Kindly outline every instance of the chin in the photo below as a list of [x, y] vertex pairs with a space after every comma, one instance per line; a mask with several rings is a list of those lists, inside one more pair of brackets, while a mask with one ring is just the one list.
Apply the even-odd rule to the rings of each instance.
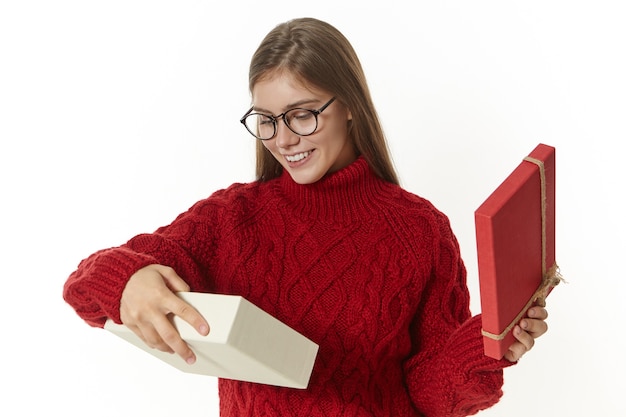
[[321, 179], [322, 177], [313, 177], [296, 176], [292, 176], [292, 179], [298, 184], [302, 185], [306, 185], [315, 183]]
[[295, 183], [302, 185], [312, 184], [318, 181], [325, 176], [324, 174], [318, 175], [320, 174], [310, 174], [302, 172], [295, 172], [288, 169], [289, 174]]

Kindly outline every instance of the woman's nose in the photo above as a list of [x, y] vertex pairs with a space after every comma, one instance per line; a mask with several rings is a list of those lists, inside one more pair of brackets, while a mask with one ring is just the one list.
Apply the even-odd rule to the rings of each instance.
[[275, 138], [277, 146], [283, 148], [287, 148], [296, 144], [299, 142], [300, 138], [297, 134], [290, 130], [286, 125], [284, 121], [280, 120], [277, 125], [277, 129]]

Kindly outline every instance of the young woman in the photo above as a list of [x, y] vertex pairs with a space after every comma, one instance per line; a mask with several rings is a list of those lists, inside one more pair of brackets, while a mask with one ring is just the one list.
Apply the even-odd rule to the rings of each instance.
[[195, 204], [171, 223], [150, 234], [139, 235], [119, 247], [99, 251], [81, 262], [64, 286], [64, 298], [88, 324], [102, 327], [107, 318], [126, 324], [151, 347], [175, 353], [191, 364], [196, 358], [166, 316], [176, 314], [204, 335], [210, 331], [210, 323], [174, 294], [179, 290], [241, 295], [321, 346], [307, 390], [298, 390], [230, 380], [219, 380], [220, 409], [222, 416], [466, 416], [495, 404], [502, 394], [503, 370], [532, 348], [535, 338], [546, 332], [546, 309], [534, 306], [514, 330], [517, 341], [501, 361], [483, 356], [480, 315], [471, 317], [465, 271], [448, 219], [427, 201], [400, 188], [358, 58], [346, 38], [330, 24], [314, 19], [296, 19], [279, 25], [266, 36], [251, 60], [249, 85], [253, 104], [240, 121], [257, 140], [257, 181], [246, 184], [234, 184]]

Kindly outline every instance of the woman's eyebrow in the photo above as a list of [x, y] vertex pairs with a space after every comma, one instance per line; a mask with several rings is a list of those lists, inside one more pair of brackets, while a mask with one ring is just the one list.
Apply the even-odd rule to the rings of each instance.
[[[307, 99], [298, 100], [298, 101], [285, 105], [282, 109], [283, 112], [291, 109], [301, 107], [308, 104], [321, 102], [320, 100], [311, 98], [307, 98]], [[256, 106], [252, 106], [253, 110], [259, 112], [265, 113], [272, 114], [269, 110]]]

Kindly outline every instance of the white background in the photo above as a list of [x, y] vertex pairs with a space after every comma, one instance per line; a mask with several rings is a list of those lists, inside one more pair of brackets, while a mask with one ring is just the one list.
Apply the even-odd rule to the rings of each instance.
[[2, 377], [0, 415], [127, 416], [217, 416], [216, 379], [181, 373], [106, 332], [86, 326], [61, 299], [62, 285], [79, 261], [97, 249], [117, 245], [138, 233], [153, 231], [198, 200], [231, 183], [253, 179], [254, 142], [237, 121], [248, 107], [247, 74], [249, 59], [263, 36], [276, 24], [293, 17], [314, 16], [333, 23], [351, 40], [363, 63], [404, 187], [433, 201], [449, 217], [458, 236], [469, 273], [473, 313], [480, 313], [473, 219], [473, 211], [540, 141], [557, 148], [557, 259], [569, 284], [558, 287], [548, 300], [550, 330], [518, 365], [505, 371], [504, 399], [481, 416], [624, 416], [623, 385], [626, 368], [623, 323], [626, 317], [624, 271], [624, 161], [626, 80], [624, 10], [619, 1], [476, 1], [400, 2], [334, 1], [62, 1], [3, 1], [0, 5], [0, 228], [2, 287], [0, 292]]

